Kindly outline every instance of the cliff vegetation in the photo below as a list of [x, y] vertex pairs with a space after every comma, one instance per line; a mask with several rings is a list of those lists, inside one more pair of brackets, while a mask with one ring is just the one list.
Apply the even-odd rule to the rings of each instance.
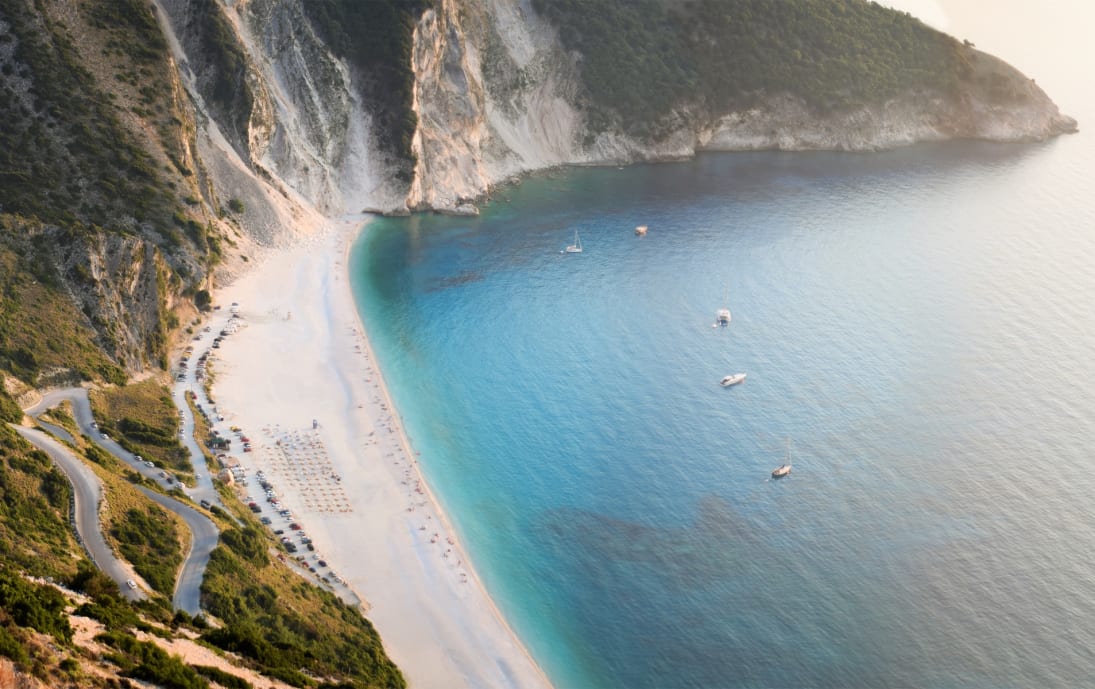
[[[221, 243], [194, 167], [192, 149], [193, 128], [163, 36], [148, 3], [131, 0], [81, 2], [79, 12], [67, 12], [62, 3], [12, 1], [0, 3], [0, 151], [0, 256], [13, 270], [5, 276], [8, 283], [41, 284], [49, 293], [46, 303], [61, 309], [60, 300], [75, 306], [70, 318], [54, 320], [53, 352], [84, 350], [83, 355], [54, 357], [44, 351], [45, 340], [32, 333], [22, 336], [0, 324], [0, 352], [19, 351], [18, 338], [36, 340], [35, 356], [55, 360], [75, 378], [117, 380], [119, 372], [164, 364], [168, 333], [177, 323], [169, 306], [176, 297], [194, 293], [222, 256]], [[35, 362], [13, 363], [12, 356], [0, 357], [0, 365], [32, 384], [41, 384]], [[100, 349], [98, 358], [87, 348]]]
[[563, 45], [580, 55], [580, 73], [592, 109], [591, 121], [602, 129], [616, 123], [632, 134], [651, 139], [665, 133], [675, 110], [695, 104], [712, 114], [752, 105], [767, 94], [786, 93], [796, 95], [821, 112], [884, 100], [908, 89], [953, 90], [968, 71], [963, 46], [954, 39], [927, 26], [909, 15], [861, 0], [696, 0], [679, 4], [652, 0], [534, 0], [533, 5], [558, 28]]
[[[312, 677], [328, 678], [329, 685], [350, 689], [383, 688], [399, 689], [407, 685], [401, 672], [387, 657], [375, 628], [362, 614], [327, 591], [304, 582], [284, 564], [289, 556], [237, 501], [227, 503], [247, 526], [222, 530], [221, 545], [213, 551], [202, 587], [203, 605], [225, 625], [204, 633], [203, 640], [217, 647], [246, 657], [256, 670], [298, 687], [316, 686]], [[276, 558], [270, 556], [276, 547]]]
[[172, 471], [195, 472], [188, 453], [179, 443], [178, 426], [178, 412], [171, 399], [170, 389], [152, 379], [146, 381], [92, 391], [89, 396], [96, 418], [100, 420], [100, 427], [127, 450]]

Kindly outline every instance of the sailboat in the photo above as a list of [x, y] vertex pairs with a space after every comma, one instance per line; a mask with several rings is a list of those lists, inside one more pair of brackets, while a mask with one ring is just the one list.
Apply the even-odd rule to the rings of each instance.
[[[731, 321], [731, 313], [728, 307], [724, 307], [717, 310], [716, 315], [716, 321], [714, 326], [728, 326]], [[728, 303], [729, 289], [727, 288], [726, 296], [723, 303]]]
[[575, 240], [573, 244], [567, 246], [561, 253], [581, 253], [583, 251], [577, 229], [575, 232]]
[[790, 474], [792, 466], [791, 464], [790, 447], [790, 441], [788, 437], [787, 444], [786, 462], [775, 469], [771, 473], [772, 479], [780, 479]]

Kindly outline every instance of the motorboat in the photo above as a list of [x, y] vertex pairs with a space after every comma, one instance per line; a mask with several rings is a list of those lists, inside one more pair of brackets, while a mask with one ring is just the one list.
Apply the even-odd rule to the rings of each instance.
[[739, 374], [728, 375], [721, 379], [720, 384], [721, 386], [726, 387], [732, 386], [743, 382], [746, 378], [746, 373], [737, 373]]
[[[724, 327], [729, 325], [732, 318], [730, 310], [728, 306], [724, 306], [716, 311], [716, 320], [712, 327], [724, 326]], [[727, 287], [724, 299], [724, 304], [729, 304], [729, 287]]]
[[645, 236], [648, 230], [648, 226], [644, 225], [640, 225], [635, 228], [634, 232], [636, 236]]

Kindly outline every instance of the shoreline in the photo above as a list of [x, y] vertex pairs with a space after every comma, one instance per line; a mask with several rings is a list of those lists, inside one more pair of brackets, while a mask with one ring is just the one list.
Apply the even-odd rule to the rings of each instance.
[[[349, 266], [350, 250], [371, 220], [366, 217], [329, 221], [288, 248], [274, 249], [230, 286], [217, 290], [217, 304], [237, 303], [246, 326], [223, 342], [214, 362], [213, 392], [225, 427], [240, 426], [253, 439], [254, 453], [232, 453], [252, 475], [261, 468], [279, 496], [317, 548], [306, 556], [325, 559], [363, 603], [389, 654], [413, 687], [500, 687], [550, 689], [550, 682], [509, 625], [483, 585], [445, 513], [423, 477], [414, 450], [400, 420], [353, 297]], [[261, 492], [257, 485], [247, 485], [238, 495]]]

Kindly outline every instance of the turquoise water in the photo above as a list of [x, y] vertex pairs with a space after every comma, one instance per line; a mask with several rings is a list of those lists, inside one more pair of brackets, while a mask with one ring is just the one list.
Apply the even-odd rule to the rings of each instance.
[[[354, 248], [352, 268], [360, 310], [428, 478], [452, 518], [490, 592], [556, 686], [563, 688], [806, 687], [1078, 687], [1095, 683], [1095, 393], [1095, 184], [1090, 173], [1095, 147], [1083, 133], [1041, 145], [933, 144], [878, 155], [761, 153], [705, 155], [689, 163], [558, 172], [500, 191], [478, 219], [425, 216], [375, 221]], [[795, 458], [792, 477], [772, 482], [768, 473], [782, 462], [788, 438]], [[726, 302], [734, 314], [730, 328], [712, 329], [715, 310]], [[745, 384], [724, 390], [717, 380], [736, 371], [749, 374]], [[560, 255], [578, 229], [586, 253]], [[651, 226], [648, 238], [632, 236], [639, 223]]]

